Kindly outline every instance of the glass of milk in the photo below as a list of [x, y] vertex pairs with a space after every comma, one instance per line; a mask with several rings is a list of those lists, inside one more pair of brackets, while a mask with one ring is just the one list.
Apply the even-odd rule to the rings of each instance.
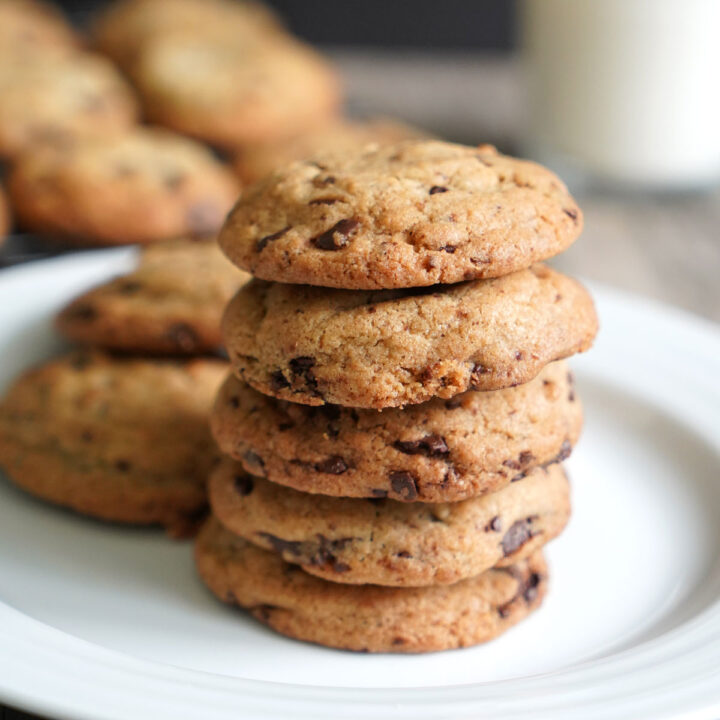
[[523, 0], [521, 7], [521, 44], [529, 106], [524, 136], [525, 152], [558, 168], [610, 183], [649, 189], [677, 189], [705, 187], [720, 181], [720, 0]]

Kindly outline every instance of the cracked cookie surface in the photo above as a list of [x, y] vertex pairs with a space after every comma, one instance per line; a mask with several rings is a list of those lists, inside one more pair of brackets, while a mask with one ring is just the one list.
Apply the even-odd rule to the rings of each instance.
[[299, 565], [309, 573], [337, 583], [411, 587], [453, 583], [477, 575], [494, 566], [507, 566], [527, 557], [559, 534], [565, 526], [570, 514], [569, 484], [560, 463], [532, 470], [527, 477], [496, 492], [461, 502], [445, 504], [405, 503], [384, 499], [335, 498], [302, 493], [247, 474], [238, 463], [225, 458], [210, 476], [209, 493], [212, 512], [228, 530], [265, 549], [280, 553], [285, 561]]
[[219, 236], [221, 247], [234, 263], [258, 277], [272, 281], [354, 289], [407, 288], [501, 276], [561, 253], [582, 231], [582, 213], [560, 180], [550, 171], [533, 163], [501, 155], [488, 145], [476, 148], [435, 141], [411, 141], [398, 144], [316, 155], [313, 159], [291, 165], [248, 189], [232, 211]]
[[548, 363], [588, 349], [597, 331], [597, 319], [590, 295], [578, 282], [541, 265], [499, 278], [425, 289], [384, 291], [354, 291], [287, 285], [254, 280], [244, 286], [230, 303], [223, 317], [223, 336], [235, 373], [260, 392], [294, 402], [312, 405], [331, 403], [350, 407], [383, 408], [423, 402], [434, 397], [449, 398], [469, 389], [493, 390], [528, 382]]
[[141, 249], [137, 269], [92, 289], [75, 299], [61, 311], [55, 321], [59, 331], [70, 340], [91, 346], [123, 351], [175, 355], [212, 353], [222, 345], [220, 322], [225, 305], [240, 286], [249, 279], [248, 275], [231, 265], [218, 249], [214, 239], [202, 240], [179, 240], [153, 244]]
[[27, 371], [14, 382], [0, 403], [0, 465], [15, 484], [40, 498], [101, 519], [138, 524], [162, 524], [173, 534], [183, 534], [192, 529], [206, 505], [205, 482], [217, 454], [207, 423], [213, 397], [226, 371], [226, 363], [217, 360], [163, 361], [112, 358], [97, 352], [76, 352]]
[[379, 411], [329, 405], [317, 407], [292, 403], [263, 395], [230, 374], [218, 394], [211, 417], [211, 428], [222, 452], [242, 462], [248, 472], [304, 492], [345, 497], [388, 497], [395, 500], [430, 502], [453, 502], [497, 490], [534, 467], [567, 458], [579, 436], [582, 423], [582, 410], [567, 363], [561, 361], [547, 366], [533, 381], [513, 388], [484, 392], [466, 392], [448, 400], [436, 399], [417, 405]]
[[539, 552], [511, 566], [492, 570], [451, 585], [411, 588], [342, 585], [311, 576], [297, 566], [284, 562], [278, 554], [262, 550], [224, 529], [213, 517], [200, 532], [195, 549], [196, 566], [202, 579], [220, 600], [245, 608], [257, 619], [280, 633], [297, 639], [332, 647], [358, 651], [415, 653], [465, 647], [491, 640], [524, 618], [539, 606], [547, 590], [548, 573], [544, 559]]

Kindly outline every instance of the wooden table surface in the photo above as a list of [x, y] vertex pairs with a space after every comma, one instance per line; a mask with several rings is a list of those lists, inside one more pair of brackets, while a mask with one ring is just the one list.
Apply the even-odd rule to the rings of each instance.
[[[659, 196], [605, 192], [601, 194], [574, 191], [585, 214], [585, 233], [572, 249], [554, 262], [560, 270], [653, 297], [720, 323], [720, 188], [701, 194]], [[517, 148], [518, 126], [524, 115], [524, 98], [520, 68], [514, 61], [463, 54], [387, 53], [342, 50], [331, 53], [345, 76], [350, 110], [360, 114], [378, 114], [400, 117], [450, 139], [468, 143], [493, 142], [508, 153]], [[32, 716], [0, 706], [0, 720], [23, 720]]]

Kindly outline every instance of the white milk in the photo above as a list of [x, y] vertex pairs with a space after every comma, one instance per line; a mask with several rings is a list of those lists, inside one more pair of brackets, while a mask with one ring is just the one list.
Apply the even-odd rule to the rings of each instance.
[[720, 0], [525, 0], [521, 8], [523, 59], [526, 74], [529, 108], [525, 140], [528, 152], [539, 158], [583, 170], [597, 177], [645, 187], [698, 187], [720, 180]]

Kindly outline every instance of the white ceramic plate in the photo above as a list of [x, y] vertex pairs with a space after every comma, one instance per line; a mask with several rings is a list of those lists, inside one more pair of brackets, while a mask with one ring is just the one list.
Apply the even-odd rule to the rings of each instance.
[[[218, 604], [194, 577], [190, 544], [169, 541], [159, 532], [105, 526], [35, 502], [0, 478], [0, 700], [57, 718], [80, 720], [214, 720], [312, 718], [470, 718], [560, 720], [693, 718], [716, 720], [720, 714], [720, 336], [715, 325], [620, 292], [595, 287], [602, 328], [595, 349], [574, 362], [587, 417], [585, 436], [568, 464], [574, 483], [574, 516], [565, 534], [550, 546], [551, 591], [541, 610], [498, 640], [478, 648], [419, 656], [361, 655], [315, 647], [278, 636], [236, 610]], [[85, 287], [129, 265], [132, 254], [125, 250], [81, 254], [0, 272], [0, 387], [18, 371], [58, 349], [48, 321], [60, 304]]]

